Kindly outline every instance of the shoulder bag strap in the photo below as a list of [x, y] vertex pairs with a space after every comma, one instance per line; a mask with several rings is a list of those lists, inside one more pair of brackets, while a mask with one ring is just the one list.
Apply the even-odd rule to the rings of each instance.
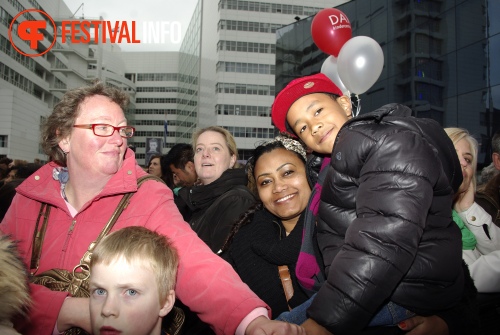
[[[95, 241], [90, 244], [87, 251], [82, 258], [80, 262], [80, 266], [88, 266], [90, 263], [90, 258], [93, 251], [95, 247], [100, 241], [103, 237], [107, 235], [114, 225], [125, 208], [128, 206], [130, 199], [136, 192], [130, 192], [123, 196], [109, 220]], [[137, 179], [137, 190], [146, 180], [155, 180], [164, 183], [162, 179], [152, 175], [146, 175]]]
[[[291, 299], [294, 293], [293, 285], [292, 283], [289, 269], [287, 265], [280, 265], [282, 266], [278, 266], [278, 268], [279, 274], [284, 291], [286, 298], [287, 302]], [[289, 308], [291, 310], [290, 305]]]
[[[51, 208], [48, 204], [42, 203], [40, 209], [37, 219], [33, 236], [32, 247], [32, 254], [30, 268], [32, 274], [36, 273], [38, 269], [42, 246], [47, 226]], [[43, 222], [40, 231], [38, 228], [40, 220], [43, 215]]]
[[[38, 269], [42, 246], [47, 226], [50, 213], [51, 205], [42, 203], [38, 216], [33, 238], [33, 242], [31, 262], [32, 275], [34, 275]], [[90, 256], [97, 243], [109, 232], [127, 205], [130, 199], [135, 192], [131, 192], [124, 195], [111, 217], [95, 241], [91, 243], [87, 251], [77, 267], [73, 271], [77, 268], [84, 265], [88, 268], [88, 265], [90, 260]], [[137, 179], [137, 189], [147, 180], [155, 180], [164, 183], [163, 180], [155, 176], [150, 175], [146, 175]], [[44, 219], [41, 227], [38, 231], [39, 222], [43, 214]]]

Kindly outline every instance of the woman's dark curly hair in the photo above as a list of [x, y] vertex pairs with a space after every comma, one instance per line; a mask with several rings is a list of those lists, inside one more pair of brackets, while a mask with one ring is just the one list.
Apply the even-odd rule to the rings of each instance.
[[55, 106], [53, 111], [42, 126], [41, 139], [41, 144], [44, 151], [50, 158], [53, 161], [63, 166], [66, 166], [66, 155], [59, 146], [59, 142], [64, 138], [70, 135], [76, 119], [79, 115], [82, 103], [88, 98], [97, 95], [101, 95], [107, 97], [113, 102], [117, 104], [125, 111], [129, 102], [129, 98], [128, 94], [121, 90], [110, 86], [106, 86], [102, 81], [95, 81], [88, 85], [71, 90], [65, 93], [61, 101]]

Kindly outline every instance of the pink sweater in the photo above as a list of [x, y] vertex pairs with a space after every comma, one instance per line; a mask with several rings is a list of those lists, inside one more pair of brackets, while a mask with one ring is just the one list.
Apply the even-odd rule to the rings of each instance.
[[[268, 308], [239, 278], [230, 265], [217, 256], [197, 237], [188, 224], [184, 222], [174, 203], [172, 193], [164, 184], [154, 181], [147, 181], [132, 198], [130, 203], [121, 215], [112, 231], [131, 225], [140, 225], [168, 236], [173, 242], [178, 251], [180, 259], [177, 278], [176, 293], [177, 297], [198, 314], [203, 321], [211, 325], [217, 334], [234, 334], [238, 326], [245, 316], [258, 307]], [[71, 270], [76, 266], [90, 244], [98, 235], [116, 207], [123, 193], [137, 190], [136, 179], [146, 173], [137, 165], [133, 153], [128, 149], [122, 168], [110, 180], [100, 194], [83, 206], [76, 216], [72, 217], [60, 193], [60, 183], [52, 178], [53, 167], [58, 166], [50, 162], [25, 180], [17, 189], [17, 193], [10, 208], [0, 226], [0, 230], [18, 240], [21, 254], [28, 267], [30, 265], [33, 233], [41, 201], [53, 205], [41, 255], [39, 273], [52, 268], [60, 268]], [[63, 292], [55, 292], [38, 285], [31, 285], [33, 304], [29, 321], [15, 326], [23, 334], [47, 335], [52, 334], [62, 304], [67, 295]]]

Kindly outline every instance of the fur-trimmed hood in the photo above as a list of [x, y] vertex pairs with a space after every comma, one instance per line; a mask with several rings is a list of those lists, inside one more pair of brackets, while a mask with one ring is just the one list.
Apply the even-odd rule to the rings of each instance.
[[11, 321], [15, 315], [25, 315], [30, 302], [30, 298], [27, 277], [27, 271], [25, 266], [19, 256], [15, 243], [6, 236], [0, 233], [0, 320], [0, 324]]

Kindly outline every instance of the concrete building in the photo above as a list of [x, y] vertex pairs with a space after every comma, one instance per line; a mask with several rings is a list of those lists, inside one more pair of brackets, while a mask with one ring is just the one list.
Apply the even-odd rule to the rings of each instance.
[[[0, 2], [0, 155], [32, 162], [35, 158], [45, 162], [47, 158], [39, 149], [40, 127], [43, 120], [61, 98], [66, 90], [81, 86], [93, 79], [100, 78], [107, 83], [124, 89], [131, 93], [132, 101], [134, 100], [135, 86], [131, 81], [125, 78], [124, 63], [114, 55], [119, 50], [118, 46], [107, 43], [96, 45], [70, 43], [70, 40], [63, 44], [60, 26], [62, 20], [68, 20], [74, 17], [62, 0], [8, 0]], [[38, 42], [38, 51], [31, 50], [29, 44], [19, 38], [15, 32], [20, 22], [25, 20], [45, 20], [49, 23], [43, 31], [44, 39]], [[13, 24], [12, 44], [9, 38], [9, 29], [14, 18], [22, 11], [33, 8], [47, 13], [54, 21], [58, 32], [56, 41], [54, 41], [54, 28], [43, 14], [33, 11], [28, 12], [16, 18]], [[27, 54], [41, 53], [51, 49], [39, 57], [24, 56], [16, 50], [14, 45], [23, 52]]]
[[[270, 110], [275, 94], [275, 53], [276, 29], [314, 14], [323, 8], [335, 6], [346, 1], [316, 0], [305, 6], [298, 0], [280, 1], [200, 0], [194, 11], [179, 52], [121, 52], [119, 47], [110, 43], [89, 44], [61, 43], [61, 20], [78, 19], [61, 0], [8, 0], [0, 5], [2, 22], [0, 26], [1, 51], [10, 57], [2, 57], [0, 88], [0, 155], [29, 160], [46, 158], [38, 149], [41, 122], [68, 89], [80, 86], [95, 78], [99, 78], [130, 93], [132, 103], [127, 114], [130, 123], [136, 127], [136, 136], [128, 142], [136, 147], [136, 155], [140, 164], [146, 164], [146, 139], [162, 137], [164, 154], [175, 143], [190, 142], [193, 131], [197, 128], [212, 125], [223, 126], [233, 133], [240, 149], [240, 159], [247, 159], [256, 143], [274, 136], [275, 130], [271, 123]], [[23, 57], [13, 49], [8, 38], [8, 28], [13, 17], [27, 8], [37, 8], [52, 16], [59, 30], [59, 35], [53, 48], [41, 57]], [[49, 24], [44, 40], [39, 43], [40, 51], [46, 50], [53, 41], [54, 32]], [[18, 23], [26, 19], [44, 19], [40, 13], [30, 12], [31, 16], [16, 18]], [[15, 36], [15, 42], [28, 52], [28, 45]]]
[[[126, 70], [125, 77], [135, 84], [135, 102], [130, 111], [128, 118], [129, 124], [134, 126], [136, 130], [134, 137], [128, 140], [128, 144], [136, 146], [136, 157], [139, 163], [147, 166], [146, 153], [146, 145], [147, 139], [154, 138], [158, 139], [163, 143], [162, 154], [169, 151], [165, 149], [173, 146], [178, 135], [176, 131], [180, 117], [177, 107], [182, 92], [181, 82], [184, 80], [179, 73], [179, 52], [122, 52], [113, 56], [126, 64]], [[165, 125], [169, 126], [165, 134]]]
[[[383, 49], [385, 61], [383, 71], [377, 82], [365, 93], [361, 94], [361, 113], [372, 110], [390, 102], [398, 102], [410, 106], [417, 117], [433, 118], [445, 127], [462, 127], [468, 129], [480, 143], [479, 167], [489, 164], [491, 136], [500, 128], [500, 70], [498, 60], [500, 56], [500, 23], [495, 19], [500, 13], [500, 1], [468, 0], [464, 1], [442, 0], [421, 1], [365, 0], [354, 0], [336, 7], [347, 15], [353, 28], [353, 36], [368, 36], [376, 40]], [[311, 17], [278, 30], [276, 64], [277, 90], [281, 89], [291, 80], [298, 76], [318, 73], [327, 56], [316, 48], [309, 33], [312, 21]]]
[[298, 0], [278, 0], [256, 1], [232, 0], [199, 0], [180, 49], [180, 73], [189, 77], [193, 81], [181, 83], [193, 94], [185, 96], [178, 108], [182, 114], [177, 132], [181, 135], [176, 141], [183, 142], [189, 141], [194, 128], [215, 125], [223, 126], [234, 135], [239, 149], [240, 159], [246, 159], [250, 157], [252, 150], [261, 141], [274, 137], [275, 130], [271, 123], [270, 109], [276, 93], [275, 84], [275, 72], [276, 32], [278, 28], [314, 14], [324, 8], [338, 5], [346, 1], [319, 0], [311, 1], [306, 4]]

